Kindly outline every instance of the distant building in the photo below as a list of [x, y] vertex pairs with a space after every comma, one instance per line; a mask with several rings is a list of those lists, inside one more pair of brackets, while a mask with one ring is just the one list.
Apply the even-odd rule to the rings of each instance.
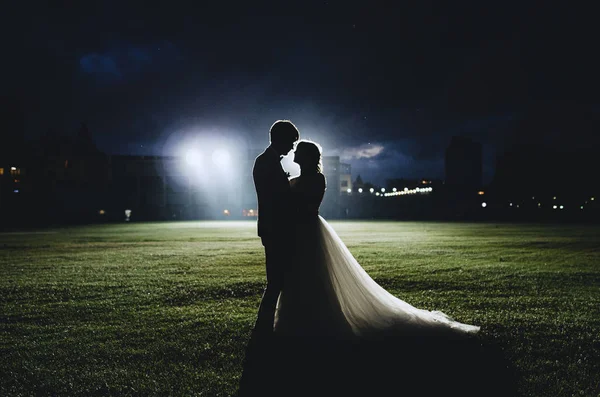
[[[245, 219], [258, 217], [258, 208], [252, 173], [253, 163], [260, 151], [249, 150], [227, 169], [217, 167], [209, 161], [191, 165], [185, 158], [166, 156], [107, 155], [98, 150], [87, 127], [83, 123], [77, 134], [67, 135], [50, 132], [29, 144], [26, 156], [11, 156], [7, 150], [0, 160], [0, 219], [15, 222], [25, 212], [31, 218], [43, 223], [140, 220], [223, 219]], [[352, 188], [350, 165], [341, 163], [339, 157], [324, 156], [323, 160], [327, 187], [320, 213], [334, 219], [342, 214], [340, 194]]]
[[348, 191], [348, 190], [352, 191], [353, 187], [353, 183], [351, 177], [351, 166], [350, 164], [340, 163], [340, 193], [344, 193]]
[[326, 217], [333, 218], [338, 218], [343, 216], [346, 212], [341, 203], [340, 199], [340, 195], [347, 192], [348, 189], [352, 189], [351, 170], [351, 165], [341, 162], [339, 156], [323, 156], [323, 172], [327, 181], [327, 189], [319, 211]]
[[27, 167], [26, 150], [24, 138], [25, 117], [19, 99], [15, 97], [2, 94], [0, 94], [0, 204], [0, 208], [9, 211], [16, 201], [20, 200], [19, 193], [23, 192], [27, 187]]
[[482, 145], [468, 137], [454, 136], [446, 150], [445, 161], [445, 183], [447, 187], [456, 190], [460, 189], [466, 192], [475, 191], [481, 189], [483, 172], [482, 167]]
[[[213, 183], [217, 176], [209, 174], [202, 178], [196, 178], [195, 174], [186, 173], [181, 158], [169, 156], [129, 156], [118, 155], [110, 157], [111, 187], [111, 204], [117, 211], [132, 210], [132, 219], [220, 219], [224, 217], [242, 217], [240, 186], [230, 187], [226, 186], [221, 183]], [[247, 183], [247, 178], [243, 178], [240, 185]]]

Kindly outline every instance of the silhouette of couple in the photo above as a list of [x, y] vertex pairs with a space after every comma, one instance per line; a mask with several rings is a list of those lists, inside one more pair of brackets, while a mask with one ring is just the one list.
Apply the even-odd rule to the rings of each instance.
[[[255, 331], [266, 337], [273, 333], [303, 337], [328, 337], [338, 340], [370, 337], [379, 335], [383, 332], [418, 333], [433, 331], [456, 333], [477, 333], [479, 327], [456, 322], [443, 313], [418, 309], [393, 296], [375, 282], [361, 267], [334, 231], [318, 213], [326, 188], [326, 181], [321, 168], [321, 149], [316, 143], [299, 140], [299, 130], [289, 120], [278, 120], [270, 129], [271, 144], [255, 161], [253, 172], [259, 207], [258, 232], [265, 250], [267, 285], [259, 308]], [[301, 176], [289, 180], [280, 163], [282, 157], [295, 147], [294, 160], [301, 168]]]
[[[277, 120], [270, 129], [270, 145], [255, 160], [253, 175], [258, 201], [258, 232], [265, 250], [267, 285], [260, 304], [256, 323], [247, 349], [245, 366], [240, 385], [240, 394], [265, 394], [265, 390], [250, 392], [249, 379], [270, 371], [265, 366], [278, 362], [277, 358], [266, 358], [269, 345], [282, 338], [290, 342], [284, 346], [316, 346], [329, 346], [365, 340], [383, 340], [385, 335], [465, 336], [478, 333], [479, 327], [458, 322], [441, 312], [418, 309], [390, 294], [370, 277], [355, 259], [333, 229], [318, 213], [326, 188], [326, 181], [321, 168], [321, 148], [314, 142], [299, 140], [300, 134], [295, 125], [287, 120]], [[301, 168], [301, 176], [289, 180], [279, 161], [295, 147], [294, 160]], [[268, 378], [257, 383], [268, 384], [274, 380]]]

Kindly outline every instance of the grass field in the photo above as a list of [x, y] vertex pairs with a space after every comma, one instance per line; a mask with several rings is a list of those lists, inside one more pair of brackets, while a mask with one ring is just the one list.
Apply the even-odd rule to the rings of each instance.
[[[119, 224], [0, 234], [0, 395], [182, 395], [227, 396], [236, 393], [245, 350], [264, 284], [264, 256], [252, 222], [182, 222], [176, 223]], [[545, 396], [597, 396], [600, 390], [600, 226], [369, 222], [331, 222], [368, 274], [392, 293], [419, 308], [444, 311], [462, 322], [483, 326], [481, 337], [498, 345], [519, 374], [518, 388], [522, 395]]]

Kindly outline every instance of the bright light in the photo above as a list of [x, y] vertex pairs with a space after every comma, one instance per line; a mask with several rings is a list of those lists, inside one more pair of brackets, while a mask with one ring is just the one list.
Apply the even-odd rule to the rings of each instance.
[[486, 193], [483, 191], [478, 191], [478, 195], [483, 195]]
[[584, 206], [580, 206], [580, 209], [583, 210], [584, 208]]
[[406, 186], [404, 189], [405, 192], [409, 190]]
[[125, 212], [125, 217], [126, 215], [125, 221], [127, 221], [127, 223], [130, 219], [131, 213], [132, 211], [130, 209], [126, 209]]
[[104, 215], [105, 214], [105, 210], [102, 209], [98, 211], [99, 216], [100, 215]]
[[511, 208], [513, 205], [513, 203], [510, 203]]
[[561, 206], [559, 207], [561, 210], [565, 208], [564, 207], [563, 205], [559, 205]]
[[229, 165], [231, 157], [228, 151], [224, 149], [218, 149], [214, 151], [212, 155], [212, 159], [215, 164], [220, 167], [225, 167]]
[[392, 192], [396, 192], [397, 190], [398, 189], [394, 187], [392, 190], [394, 191]]
[[381, 194], [378, 192], [376, 192], [376, 196], [379, 196]]
[[11, 167], [11, 171], [16, 171], [16, 167]]
[[242, 215], [244, 216], [248, 216], [248, 217], [252, 216], [256, 216], [259, 214], [252, 209], [243, 209], [242, 211]]
[[194, 149], [190, 149], [186, 152], [185, 157], [185, 159], [186, 163], [190, 166], [199, 166], [201, 162], [201, 157], [200, 152]]
[[555, 196], [554, 195], [553, 200], [556, 200], [557, 197]]
[[229, 216], [230, 215], [230, 211], [228, 209], [224, 209], [223, 213], [225, 216]]
[[555, 205], [553, 205], [553, 209], [557, 209], [557, 206]]
[[485, 202], [484, 202], [480, 205], [484, 208], [488, 207], [487, 206], [487, 203]]
[[593, 197], [591, 197], [591, 201], [594, 201], [596, 199]]
[[351, 193], [352, 191], [349, 187], [347, 190], [347, 193]]
[[381, 192], [385, 192], [385, 188], [381, 188]]
[[374, 192], [374, 188], [370, 188], [370, 193], [373, 193]]
[[17, 193], [19, 193], [19, 191], [20, 190], [16, 189], [12, 192]]
[[361, 189], [360, 187], [358, 190], [359, 193], [362, 193], [363, 191], [362, 187]]

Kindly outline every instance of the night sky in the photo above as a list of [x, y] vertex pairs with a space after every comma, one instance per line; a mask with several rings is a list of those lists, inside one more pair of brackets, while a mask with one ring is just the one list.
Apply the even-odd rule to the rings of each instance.
[[375, 2], [306, 2], [276, 6], [221, 1], [219, 5], [178, 4], [171, 2], [96, 2], [56, 1], [42, 4], [18, 2], [3, 7], [2, 17], [4, 95], [18, 100], [25, 114], [25, 134], [32, 138], [51, 130], [73, 134], [82, 121], [87, 123], [99, 148], [110, 154], [172, 154], [172, 142], [196, 134], [222, 134], [255, 149], [268, 145], [268, 129], [275, 119], [289, 118], [299, 127], [302, 136], [322, 143], [325, 155], [341, 155], [364, 180], [381, 183], [388, 177], [443, 178], [443, 155], [452, 135], [467, 135], [484, 144], [484, 174], [487, 182], [493, 176], [495, 154], [517, 142], [533, 142], [553, 147], [570, 148], [598, 146], [600, 103], [598, 98], [600, 63], [597, 51], [599, 34], [594, 11], [565, 3], [564, 8], [549, 8], [542, 2], [447, 2], [413, 1], [383, 8]]

